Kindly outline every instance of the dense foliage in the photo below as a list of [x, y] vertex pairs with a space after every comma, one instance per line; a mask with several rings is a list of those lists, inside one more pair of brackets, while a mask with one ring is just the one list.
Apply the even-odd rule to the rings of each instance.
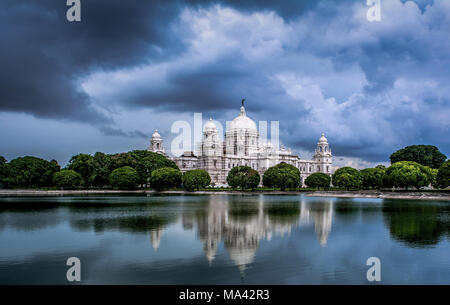
[[7, 187], [7, 183], [6, 180], [9, 176], [10, 175], [9, 170], [9, 166], [6, 159], [2, 156], [0, 156], [0, 188]]
[[248, 166], [238, 166], [232, 168], [228, 174], [227, 178], [227, 182], [230, 187], [235, 188], [241, 188], [241, 190], [248, 189], [254, 189], [258, 186], [260, 181], [260, 177], [259, 173], [255, 170]]
[[308, 187], [317, 188], [323, 188], [325, 189], [330, 187], [331, 179], [332, 178], [328, 175], [323, 173], [313, 173], [305, 179], [305, 183]]
[[[128, 152], [111, 154], [98, 152], [93, 155], [85, 154], [79, 154], [72, 157], [64, 170], [60, 172], [60, 167], [55, 160], [48, 161], [35, 157], [29, 156], [17, 158], [9, 162], [0, 155], [0, 188], [39, 188], [56, 187], [69, 189], [81, 187], [92, 188], [103, 188], [112, 187], [122, 189], [130, 189], [149, 186], [159, 190], [180, 186], [182, 181], [186, 190], [192, 191], [200, 189], [211, 184], [211, 179], [207, 171], [201, 170], [188, 171], [183, 176], [174, 162], [163, 155], [145, 150], [136, 150]], [[332, 176], [331, 181], [334, 186], [347, 189], [379, 189], [389, 187], [398, 187], [407, 189], [411, 187], [419, 188], [430, 185], [434, 187], [445, 188], [450, 185], [450, 165], [445, 156], [436, 147], [428, 145], [412, 145], [391, 154], [392, 165], [388, 168], [380, 164], [374, 168], [367, 168], [360, 171], [350, 167], [339, 168]], [[282, 189], [295, 189], [301, 185], [300, 169], [283, 162], [266, 170], [262, 180], [265, 187]], [[260, 177], [258, 172], [247, 166], [237, 166], [230, 171], [226, 180], [231, 188], [254, 189], [259, 185]], [[308, 187], [319, 188], [328, 188], [330, 184], [330, 176], [323, 173], [314, 173], [305, 179], [305, 183]]]
[[130, 190], [128, 189], [136, 189], [138, 186], [140, 181], [140, 177], [135, 169], [129, 166], [125, 166], [116, 169], [111, 172], [109, 179], [110, 184], [113, 188]]
[[151, 175], [153, 171], [160, 168], [169, 167], [178, 170], [177, 164], [171, 160], [167, 158], [160, 154], [148, 151], [142, 150], [136, 150], [129, 153], [135, 161], [135, 168], [140, 176], [142, 184], [148, 184], [150, 180]]
[[84, 182], [81, 175], [75, 171], [66, 169], [55, 173], [53, 176], [53, 183], [58, 187], [64, 189], [75, 189], [81, 187], [84, 183]]
[[367, 168], [360, 171], [362, 178], [362, 187], [365, 189], [379, 189], [383, 187], [383, 179], [386, 171], [384, 166], [378, 166], [374, 168]]
[[448, 160], [439, 168], [436, 180], [436, 185], [441, 188], [445, 188], [449, 186], [450, 186], [450, 160]]
[[191, 170], [184, 173], [183, 178], [183, 185], [186, 190], [191, 191], [206, 187], [206, 186], [210, 185], [211, 181], [210, 175], [207, 171], [199, 169], [195, 169], [197, 170]]
[[109, 155], [99, 152], [98, 152], [93, 156], [86, 154], [80, 154], [72, 157], [67, 168], [80, 173], [87, 187], [104, 187], [109, 185], [109, 177], [112, 171], [118, 168], [128, 166], [134, 168], [140, 177], [139, 184], [145, 185], [149, 183], [150, 176], [152, 171], [158, 168], [167, 167], [178, 169], [175, 163], [164, 156], [156, 153], [144, 150], [134, 150], [134, 151]]
[[337, 170], [332, 176], [332, 182], [334, 186], [347, 189], [347, 190], [352, 189], [358, 189], [362, 186], [363, 180], [361, 173], [358, 170], [351, 167], [342, 167]]
[[401, 161], [393, 164], [387, 168], [386, 173], [384, 177], [384, 185], [391, 187], [400, 187], [408, 189], [410, 187], [414, 187], [418, 189], [424, 186], [428, 186], [429, 184], [433, 184], [436, 178], [436, 171], [428, 167], [422, 165], [416, 162], [410, 161]]
[[153, 171], [152, 172], [150, 178], [150, 186], [158, 191], [171, 188], [177, 187], [181, 185], [182, 181], [182, 174], [179, 169], [175, 169], [171, 167], [162, 167], [164, 168], [159, 168]]
[[48, 187], [53, 185], [52, 181], [54, 173], [59, 171], [60, 167], [55, 160], [49, 161], [35, 157], [29, 156], [17, 158], [9, 162], [7, 166], [8, 168], [8, 177], [4, 178], [5, 183], [8, 187], [19, 188], [29, 188]]
[[91, 186], [91, 176], [93, 172], [93, 164], [92, 160], [93, 158], [91, 155], [87, 154], [80, 154], [73, 156], [70, 160], [67, 167], [68, 170], [72, 170], [80, 174], [83, 180], [86, 184], [86, 186]]
[[95, 187], [104, 187], [109, 185], [109, 174], [110, 176], [112, 166], [111, 157], [101, 152], [96, 152], [90, 160], [91, 166], [91, 170], [88, 185]]
[[273, 187], [278, 188], [282, 190], [289, 189], [294, 189], [300, 186], [301, 182], [301, 178], [299, 169], [292, 165], [283, 162], [279, 164], [269, 168], [264, 172], [263, 179], [263, 185], [267, 187]]
[[425, 166], [427, 166], [431, 168], [438, 169], [445, 161], [447, 159], [445, 155], [441, 153], [437, 147], [430, 145], [411, 145], [413, 146], [408, 146], [395, 152], [390, 156], [391, 164], [401, 161], [413, 161]]

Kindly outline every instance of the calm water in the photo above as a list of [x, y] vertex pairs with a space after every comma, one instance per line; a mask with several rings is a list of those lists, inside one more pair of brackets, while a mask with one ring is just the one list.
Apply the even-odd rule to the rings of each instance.
[[22, 284], [49, 283], [66, 284], [67, 257], [80, 257], [82, 284], [355, 284], [368, 284], [366, 260], [373, 256], [381, 259], [381, 279], [383, 284], [450, 284], [450, 206], [449, 202], [368, 199], [345, 199], [310, 197], [299, 195], [213, 195], [209, 196], [115, 196], [12, 198], [0, 198], [0, 283]]

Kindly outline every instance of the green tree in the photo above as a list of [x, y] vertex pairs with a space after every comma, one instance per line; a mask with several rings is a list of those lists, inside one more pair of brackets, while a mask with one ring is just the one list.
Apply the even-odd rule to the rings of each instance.
[[410, 161], [401, 161], [393, 164], [387, 168], [386, 173], [384, 180], [384, 185], [391, 187], [400, 187], [408, 189], [410, 187], [414, 187], [418, 189], [421, 187], [426, 186], [433, 182], [432, 173], [429, 168], [420, 164], [416, 162]]
[[115, 169], [127, 166], [134, 168], [135, 168], [137, 162], [130, 152], [127, 152], [123, 153], [119, 153], [110, 155], [111, 163], [111, 170], [115, 170]]
[[183, 178], [183, 186], [184, 186], [186, 190], [191, 191], [206, 187], [207, 186], [211, 183], [211, 179], [209, 174], [207, 171], [199, 169], [195, 169], [197, 170], [191, 170], [184, 173]]
[[428, 183], [432, 185], [433, 187], [437, 187], [437, 181], [438, 169], [434, 169], [426, 166], [425, 168], [427, 172], [428, 179]]
[[96, 187], [104, 187], [109, 185], [109, 177], [111, 173], [111, 157], [108, 155], [101, 152], [96, 152], [93, 157], [90, 161], [91, 165], [91, 174], [89, 178], [89, 185]]
[[271, 167], [264, 172], [263, 179], [263, 185], [267, 187], [273, 187], [278, 188], [282, 190], [289, 189], [293, 189], [299, 187], [301, 183], [301, 178], [299, 169], [292, 165], [283, 162]]
[[432, 167], [430, 168], [438, 169], [445, 161], [447, 159], [445, 155], [441, 153], [437, 147], [430, 145], [411, 145], [413, 146], [408, 146], [395, 152], [390, 156], [391, 164], [401, 161], [413, 161], [425, 166]]
[[[336, 171], [332, 176], [332, 182], [334, 186], [344, 188], [348, 190], [351, 189], [358, 189], [362, 186], [363, 180], [361, 173], [357, 169], [350, 167], [343, 167], [336, 170]], [[342, 178], [340, 177], [343, 176]]]
[[228, 174], [227, 179], [227, 184], [233, 188], [241, 188], [241, 190], [248, 189], [254, 189], [258, 186], [260, 181], [260, 177], [259, 173], [255, 170], [248, 166], [238, 166], [232, 168]]
[[93, 158], [91, 155], [87, 154], [80, 154], [73, 156], [70, 160], [68, 164], [67, 169], [72, 170], [80, 174], [81, 175], [84, 182], [87, 187], [91, 186], [91, 177], [93, 173], [94, 169], [93, 162]]
[[305, 183], [308, 187], [319, 188], [323, 188], [325, 189], [330, 187], [331, 179], [332, 178], [328, 175], [323, 173], [313, 173], [305, 179]]
[[178, 170], [176, 163], [171, 160], [160, 154], [148, 151], [134, 151], [130, 153], [136, 161], [135, 168], [139, 174], [141, 178], [141, 184], [148, 184], [150, 180], [151, 174], [154, 170], [165, 167], [173, 168]]
[[109, 181], [111, 186], [118, 189], [136, 189], [140, 182], [140, 178], [136, 170], [129, 166], [123, 166], [125, 167], [118, 168], [112, 171], [109, 177]]
[[7, 179], [10, 175], [10, 173], [9, 164], [8, 164], [6, 159], [2, 156], [0, 156], [0, 188], [7, 187]]
[[449, 186], [450, 186], [450, 160], [448, 160], [439, 168], [436, 180], [436, 185], [441, 188], [445, 188]]
[[171, 188], [180, 186], [182, 182], [182, 174], [179, 169], [175, 169], [171, 167], [162, 167], [164, 168], [159, 168], [153, 171], [152, 172], [150, 178], [150, 186], [155, 189], [159, 191]]
[[49, 187], [53, 185], [52, 181], [54, 173], [59, 171], [60, 167], [55, 160], [49, 161], [40, 158], [29, 156], [17, 158], [9, 162], [9, 176], [5, 179], [7, 184], [12, 187], [18, 188], [19, 187], [31, 188], [40, 187]]
[[53, 182], [57, 187], [65, 189], [74, 189], [78, 188], [84, 184], [83, 180], [80, 174], [72, 170], [69, 170], [65, 169], [67, 170], [62, 170], [53, 174]]
[[360, 171], [362, 178], [362, 187], [366, 189], [371, 189], [382, 188], [383, 186], [383, 180], [385, 173], [385, 168], [381, 167], [377, 167], [375, 168], [367, 168]]

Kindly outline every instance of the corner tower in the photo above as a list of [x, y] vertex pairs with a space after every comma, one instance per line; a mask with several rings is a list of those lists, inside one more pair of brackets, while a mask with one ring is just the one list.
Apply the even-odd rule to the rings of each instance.
[[157, 129], [155, 129], [155, 130], [150, 141], [150, 146], [148, 150], [157, 153], [161, 153], [159, 154], [165, 155], [165, 151], [163, 145], [163, 141], [161, 135], [159, 134]]
[[323, 132], [317, 144], [317, 148], [316, 148], [314, 156], [314, 160], [317, 165], [317, 170], [314, 172], [320, 172], [328, 174], [331, 174], [332, 154], [327, 139], [324, 135], [324, 133]]

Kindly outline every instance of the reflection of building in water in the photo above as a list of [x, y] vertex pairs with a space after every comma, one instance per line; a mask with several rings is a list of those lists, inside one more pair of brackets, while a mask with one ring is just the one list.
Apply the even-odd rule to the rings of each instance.
[[327, 242], [329, 233], [330, 233], [332, 224], [333, 206], [333, 202], [324, 203], [324, 208], [320, 212], [316, 211], [313, 211], [315, 230], [318, 236], [321, 246], [325, 246]]
[[219, 200], [215, 200], [214, 203], [210, 204], [208, 209], [205, 213], [197, 217], [197, 222], [199, 239], [204, 243], [204, 251], [207, 258], [210, 264], [211, 264], [215, 257], [219, 243], [222, 238], [223, 234], [223, 229], [228, 220], [227, 217], [227, 203]]
[[[258, 203], [254, 202], [247, 203], [243, 201], [237, 203], [229, 202], [229, 197], [212, 196], [206, 212], [190, 216], [196, 220], [192, 221], [197, 227], [197, 233], [204, 246], [204, 251], [210, 265], [214, 259], [221, 241], [223, 240], [224, 246], [235, 265], [239, 266], [242, 275], [247, 266], [253, 261], [260, 243], [262, 239], [270, 240], [273, 235], [281, 235], [290, 234], [292, 228], [302, 224], [308, 224], [312, 219], [321, 245], [325, 246], [331, 229], [333, 205], [331, 201], [307, 203], [302, 200], [298, 203], [294, 202], [264, 204], [262, 194]], [[183, 223], [188, 221], [187, 216], [183, 216]], [[277, 213], [271, 212], [271, 208], [277, 209]], [[279, 214], [284, 209], [289, 213]]]
[[315, 231], [320, 242], [321, 246], [325, 246], [327, 242], [329, 234], [331, 230], [333, 213], [333, 200], [323, 200], [319, 202], [306, 203], [304, 199], [301, 202], [300, 215], [299, 224], [308, 224], [312, 218], [314, 221]]
[[150, 237], [152, 246], [155, 251], [159, 248], [161, 239], [164, 230], [163, 228], [159, 228], [161, 229], [153, 230], [150, 233]]
[[189, 230], [193, 229], [193, 221], [192, 217], [191, 217], [187, 215], [183, 214], [182, 219], [182, 225], [184, 230]]

